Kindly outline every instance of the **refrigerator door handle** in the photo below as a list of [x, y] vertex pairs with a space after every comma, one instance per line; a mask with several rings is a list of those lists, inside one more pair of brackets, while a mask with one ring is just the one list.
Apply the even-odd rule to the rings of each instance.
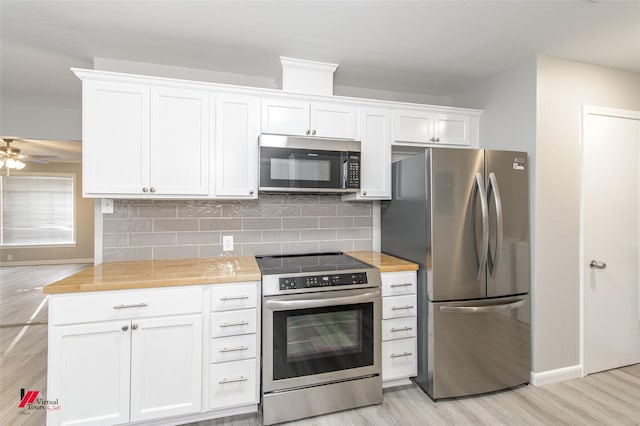
[[[482, 174], [478, 172], [475, 176], [475, 185], [474, 190], [476, 190], [480, 197], [482, 217], [482, 242], [481, 255], [479, 256], [478, 265], [477, 280], [480, 281], [486, 266], [488, 256], [489, 242], [489, 227], [488, 208], [487, 193], [484, 187], [484, 180]], [[474, 242], [475, 240], [475, 232], [474, 234]]]
[[526, 299], [518, 299], [518, 300], [503, 304], [480, 306], [440, 306], [440, 311], [446, 313], [488, 313], [497, 312], [515, 309], [521, 307], [525, 303]]
[[496, 245], [493, 259], [491, 259], [491, 253], [489, 252], [488, 258], [490, 276], [494, 277], [496, 271], [502, 248], [504, 231], [503, 218], [503, 212], [501, 196], [497, 180], [495, 173], [491, 172], [489, 175], [489, 185], [487, 189], [488, 198], [493, 191], [494, 195], [494, 199], [496, 210], [496, 224], [497, 228]]

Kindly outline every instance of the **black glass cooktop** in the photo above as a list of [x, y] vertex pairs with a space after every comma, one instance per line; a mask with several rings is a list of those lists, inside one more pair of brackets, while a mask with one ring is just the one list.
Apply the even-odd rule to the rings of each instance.
[[358, 269], [368, 269], [373, 267], [341, 252], [304, 254], [290, 255], [256, 256], [256, 260], [263, 275], [275, 275], [296, 273], [334, 271]]

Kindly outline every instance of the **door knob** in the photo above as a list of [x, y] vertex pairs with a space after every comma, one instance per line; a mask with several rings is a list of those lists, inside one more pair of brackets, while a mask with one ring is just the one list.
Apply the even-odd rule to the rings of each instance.
[[600, 269], [606, 269], [607, 266], [605, 262], [598, 261], [594, 260], [592, 260], [589, 265], [591, 268]]

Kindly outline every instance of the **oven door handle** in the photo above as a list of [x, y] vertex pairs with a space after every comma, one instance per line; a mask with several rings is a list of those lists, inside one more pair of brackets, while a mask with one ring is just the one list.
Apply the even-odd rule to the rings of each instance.
[[367, 302], [380, 296], [380, 291], [375, 291], [358, 295], [332, 298], [330, 297], [315, 299], [291, 300], [269, 300], [265, 301], [265, 307], [272, 310], [285, 309], [301, 309], [331, 306], [351, 304]]

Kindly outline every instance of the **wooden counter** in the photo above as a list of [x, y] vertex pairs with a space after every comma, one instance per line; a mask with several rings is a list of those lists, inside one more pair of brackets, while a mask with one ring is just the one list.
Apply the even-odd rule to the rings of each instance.
[[254, 257], [218, 257], [220, 258], [141, 261], [104, 263], [87, 269], [44, 287], [43, 293], [49, 294], [119, 290], [173, 286], [224, 283], [248, 281], [259, 281], [261, 277], [260, 271]]
[[377, 267], [382, 272], [414, 271], [419, 270], [419, 265], [393, 256], [374, 251], [354, 251], [345, 253], [361, 261]]

